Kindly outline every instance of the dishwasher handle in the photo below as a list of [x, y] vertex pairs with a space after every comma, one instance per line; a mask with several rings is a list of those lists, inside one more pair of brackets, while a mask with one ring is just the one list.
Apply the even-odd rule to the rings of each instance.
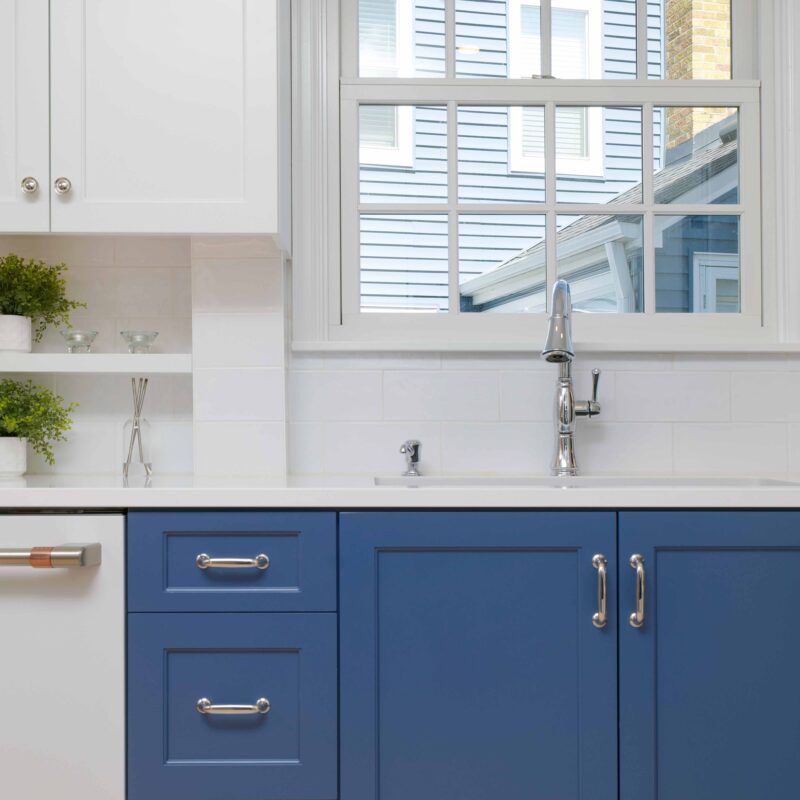
[[100, 542], [90, 544], [66, 544], [57, 546], [24, 548], [10, 548], [0, 547], [0, 567], [67, 568], [95, 567], [101, 565], [102, 555], [102, 548]]

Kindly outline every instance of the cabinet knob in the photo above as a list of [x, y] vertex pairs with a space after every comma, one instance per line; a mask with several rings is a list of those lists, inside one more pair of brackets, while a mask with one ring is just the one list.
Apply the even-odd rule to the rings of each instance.
[[71, 181], [65, 177], [58, 177], [54, 182], [54, 189], [57, 194], [62, 195], [69, 193], [72, 187]]
[[22, 179], [21, 184], [22, 191], [27, 194], [33, 194], [37, 192], [39, 188], [39, 183], [37, 179], [33, 177], [29, 176]]

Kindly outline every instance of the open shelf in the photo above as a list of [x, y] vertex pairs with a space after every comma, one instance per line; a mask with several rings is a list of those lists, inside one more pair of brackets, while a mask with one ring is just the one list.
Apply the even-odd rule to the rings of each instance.
[[0, 373], [56, 373], [145, 375], [156, 374], [188, 374], [192, 372], [192, 354], [116, 354], [20, 353], [0, 352]]

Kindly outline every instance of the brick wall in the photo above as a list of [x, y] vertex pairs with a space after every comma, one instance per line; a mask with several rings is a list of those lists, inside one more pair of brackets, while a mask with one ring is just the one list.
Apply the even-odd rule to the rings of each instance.
[[[666, 60], [666, 78], [670, 80], [693, 79], [697, 80], [724, 79], [731, 76], [731, 21], [730, 0], [667, 0], [665, 12]], [[668, 128], [667, 147], [671, 148], [691, 139], [704, 129], [729, 115], [725, 109], [693, 108], [668, 109], [667, 116]]]

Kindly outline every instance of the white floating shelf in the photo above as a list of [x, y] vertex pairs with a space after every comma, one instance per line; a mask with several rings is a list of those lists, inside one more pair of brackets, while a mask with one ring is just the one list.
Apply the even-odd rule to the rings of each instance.
[[0, 373], [60, 373], [146, 375], [157, 374], [188, 374], [192, 372], [192, 354], [118, 354], [18, 353], [0, 352]]

